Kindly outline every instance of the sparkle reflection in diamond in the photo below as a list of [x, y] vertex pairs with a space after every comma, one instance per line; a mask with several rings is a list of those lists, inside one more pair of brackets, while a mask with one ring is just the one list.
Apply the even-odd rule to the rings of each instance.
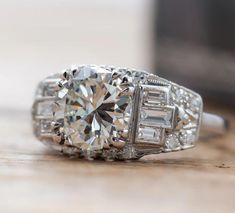
[[[71, 144], [80, 148], [83, 150], [98, 150], [111, 145], [114, 138], [119, 139], [121, 131], [128, 130], [131, 110], [131, 97], [124, 93], [130, 85], [123, 82], [123, 75], [114, 75], [113, 71], [108, 70], [97, 66], [84, 66], [75, 71], [71, 72], [71, 75], [66, 85], [67, 92], [63, 97], [65, 100], [65, 106], [64, 113], [65, 113], [64, 124], [65, 132]], [[64, 88], [62, 88], [60, 92], [64, 93]]]

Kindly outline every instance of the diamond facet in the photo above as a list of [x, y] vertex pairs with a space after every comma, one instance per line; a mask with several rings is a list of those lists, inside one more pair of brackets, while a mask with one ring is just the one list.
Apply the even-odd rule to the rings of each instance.
[[131, 96], [125, 93], [131, 85], [128, 85], [127, 79], [125, 77], [122, 73], [115, 73], [107, 69], [95, 66], [84, 66], [66, 75], [67, 80], [61, 83], [65, 85], [58, 94], [59, 96], [63, 97], [65, 101], [64, 112], [64, 127], [65, 133], [68, 137], [68, 139], [72, 145], [80, 148], [83, 150], [100, 150], [113, 144], [117, 144], [118, 141], [123, 144], [121, 132], [128, 130], [132, 105]]

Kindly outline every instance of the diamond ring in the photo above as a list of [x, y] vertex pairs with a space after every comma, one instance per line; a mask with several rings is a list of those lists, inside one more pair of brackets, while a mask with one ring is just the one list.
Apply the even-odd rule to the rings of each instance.
[[137, 159], [145, 155], [152, 154], [183, 150], [194, 147], [197, 140], [198, 140], [200, 127], [211, 129], [217, 132], [223, 132], [225, 129], [225, 120], [218, 116], [206, 113], [202, 113], [203, 103], [200, 95], [186, 88], [152, 74], [142, 71], [125, 68], [117, 68], [110, 66], [83, 65], [79, 66], [74, 66], [62, 72], [48, 77], [41, 81], [37, 89], [35, 99], [32, 110], [34, 133], [39, 140], [49, 145], [63, 153], [89, 159], [99, 158], [112, 160], [115, 159]]

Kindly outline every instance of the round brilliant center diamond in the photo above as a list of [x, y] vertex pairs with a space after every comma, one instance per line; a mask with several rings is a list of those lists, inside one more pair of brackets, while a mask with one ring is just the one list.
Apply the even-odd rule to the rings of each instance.
[[119, 73], [95, 66], [86, 66], [71, 72], [66, 88], [66, 93], [64, 97], [65, 102], [64, 115], [64, 125], [65, 133], [68, 137], [70, 143], [84, 150], [100, 150], [111, 145], [114, 142], [122, 141], [122, 131], [128, 131], [131, 111], [131, 96], [126, 93], [129, 87], [126, 77]]

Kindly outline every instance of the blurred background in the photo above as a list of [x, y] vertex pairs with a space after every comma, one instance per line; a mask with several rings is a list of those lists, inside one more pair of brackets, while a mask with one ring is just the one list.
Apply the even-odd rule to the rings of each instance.
[[230, 0], [226, 1], [212, 0], [182, 0], [176, 1], [164, 0], [160, 0], [155, 3], [157, 9], [155, 15], [155, 19], [154, 23], [155, 29], [155, 67], [159, 75], [166, 77], [190, 88], [194, 89], [203, 95], [205, 101], [209, 101], [217, 102], [222, 105], [226, 104], [234, 107], [235, 103], [235, 62], [234, 58], [235, 54], [235, 1]]
[[153, 72], [202, 93], [204, 97], [223, 103], [235, 104], [235, 62], [234, 58], [235, 50], [235, 30], [233, 21], [235, 17], [235, 2], [231, 0], [224, 2], [217, 0], [181, 0], [173, 2], [169, 0], [121, 0], [117, 1], [103, 0], [23, 0], [19, 1], [14, 0], [0, 1], [0, 68], [1, 76], [0, 91], [1, 99], [0, 108], [29, 109], [32, 101], [35, 88], [39, 80], [50, 74], [61, 70], [73, 64], [79, 64], [90, 63], [132, 67]]
[[60, 71], [72, 64], [107, 64], [119, 66], [135, 67], [142, 69], [152, 70], [153, 65], [151, 61], [151, 50], [153, 43], [153, 23], [153, 9], [154, 1], [150, 0], [120, 0], [116, 1], [104, 0], [25, 0], [19, 1], [15, 0], [9, 0], [5, 1], [0, 1], [0, 70], [1, 74], [0, 93], [0, 108], [28, 110], [31, 106], [35, 89], [39, 81], [50, 74]]

